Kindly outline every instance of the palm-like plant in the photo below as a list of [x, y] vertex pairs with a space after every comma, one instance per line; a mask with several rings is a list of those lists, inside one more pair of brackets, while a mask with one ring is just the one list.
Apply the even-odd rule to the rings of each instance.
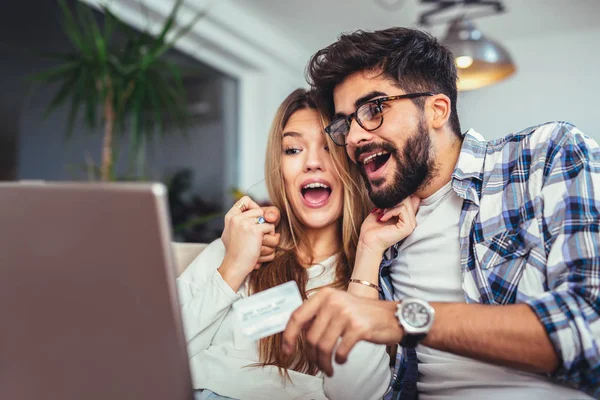
[[[165, 52], [171, 48], [178, 39], [187, 33], [205, 12], [198, 12], [186, 26], [178, 27], [175, 19], [184, 0], [176, 1], [158, 36], [153, 36], [147, 32], [136, 32], [103, 5], [104, 27], [99, 26], [90, 8], [78, 3], [75, 15], [63, 0], [59, 0], [64, 20], [63, 29], [73, 46], [72, 52], [52, 56], [59, 64], [35, 76], [33, 80], [44, 83], [58, 83], [59, 87], [45, 114], [50, 113], [59, 106], [70, 103], [67, 131], [67, 138], [72, 135], [74, 122], [80, 110], [84, 109], [86, 125], [92, 129], [103, 123], [104, 129], [100, 174], [103, 181], [114, 179], [113, 156], [113, 140], [116, 133], [124, 134], [126, 120], [131, 120], [130, 149], [135, 153], [140, 151], [140, 146], [148, 137], [165, 132], [165, 115], [178, 124], [180, 128], [184, 128], [187, 115], [184, 90], [179, 66], [164, 60]], [[125, 40], [114, 38], [117, 31], [124, 33]], [[97, 116], [101, 109], [101, 117]]]

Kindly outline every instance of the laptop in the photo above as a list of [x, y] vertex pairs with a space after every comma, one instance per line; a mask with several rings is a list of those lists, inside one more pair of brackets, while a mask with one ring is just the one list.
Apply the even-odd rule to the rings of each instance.
[[193, 393], [175, 283], [176, 273], [171, 251], [166, 188], [160, 184], [128, 184], [17, 182], [0, 184], [0, 399], [23, 400], [35, 399], [54, 400], [117, 400], [121, 399], [162, 400], [193, 399]]

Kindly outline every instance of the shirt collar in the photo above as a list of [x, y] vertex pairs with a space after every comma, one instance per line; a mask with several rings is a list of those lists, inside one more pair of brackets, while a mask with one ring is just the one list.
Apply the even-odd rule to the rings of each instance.
[[458, 161], [452, 176], [454, 190], [461, 198], [470, 200], [476, 204], [479, 204], [479, 189], [483, 180], [484, 168], [484, 164], [487, 148], [487, 142], [481, 134], [470, 128], [463, 136], [463, 141]]

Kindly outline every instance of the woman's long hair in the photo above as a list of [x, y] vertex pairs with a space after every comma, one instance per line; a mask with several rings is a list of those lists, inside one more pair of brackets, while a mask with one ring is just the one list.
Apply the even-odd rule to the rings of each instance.
[[[274, 260], [251, 273], [249, 277], [249, 285], [250, 293], [256, 293], [292, 280], [296, 281], [303, 299], [307, 298], [306, 287], [308, 275], [298, 256], [299, 248], [310, 249], [302, 224], [292, 210], [286, 194], [281, 167], [282, 145], [282, 135], [284, 127], [295, 112], [305, 109], [317, 110], [312, 94], [304, 89], [297, 89], [286, 98], [277, 111], [270, 130], [267, 148], [265, 168], [266, 183], [272, 203], [281, 210], [281, 220], [278, 231], [281, 235], [280, 243], [276, 251]], [[346, 290], [355, 259], [360, 227], [368, 212], [370, 202], [360, 181], [360, 175], [355, 165], [348, 161], [344, 148], [335, 145], [324, 132], [336, 173], [340, 178], [343, 190], [343, 209], [338, 232], [341, 237], [342, 245], [336, 258], [336, 280], [329, 286]], [[258, 343], [260, 366], [277, 366], [282, 376], [289, 378], [288, 369], [315, 376], [319, 372], [316, 364], [309, 361], [306, 352], [306, 339], [303, 332], [291, 356], [284, 356], [282, 349], [282, 334], [279, 333], [263, 339]], [[311, 253], [309, 261], [312, 265], [315, 261]], [[326, 121], [322, 118], [323, 127]], [[306, 266], [307, 260], [302, 260]]]

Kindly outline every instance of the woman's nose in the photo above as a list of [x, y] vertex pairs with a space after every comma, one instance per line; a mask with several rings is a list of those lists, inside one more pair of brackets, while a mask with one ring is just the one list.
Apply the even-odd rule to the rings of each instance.
[[309, 150], [306, 158], [304, 168], [305, 172], [319, 170], [324, 171], [323, 155], [315, 150]]

